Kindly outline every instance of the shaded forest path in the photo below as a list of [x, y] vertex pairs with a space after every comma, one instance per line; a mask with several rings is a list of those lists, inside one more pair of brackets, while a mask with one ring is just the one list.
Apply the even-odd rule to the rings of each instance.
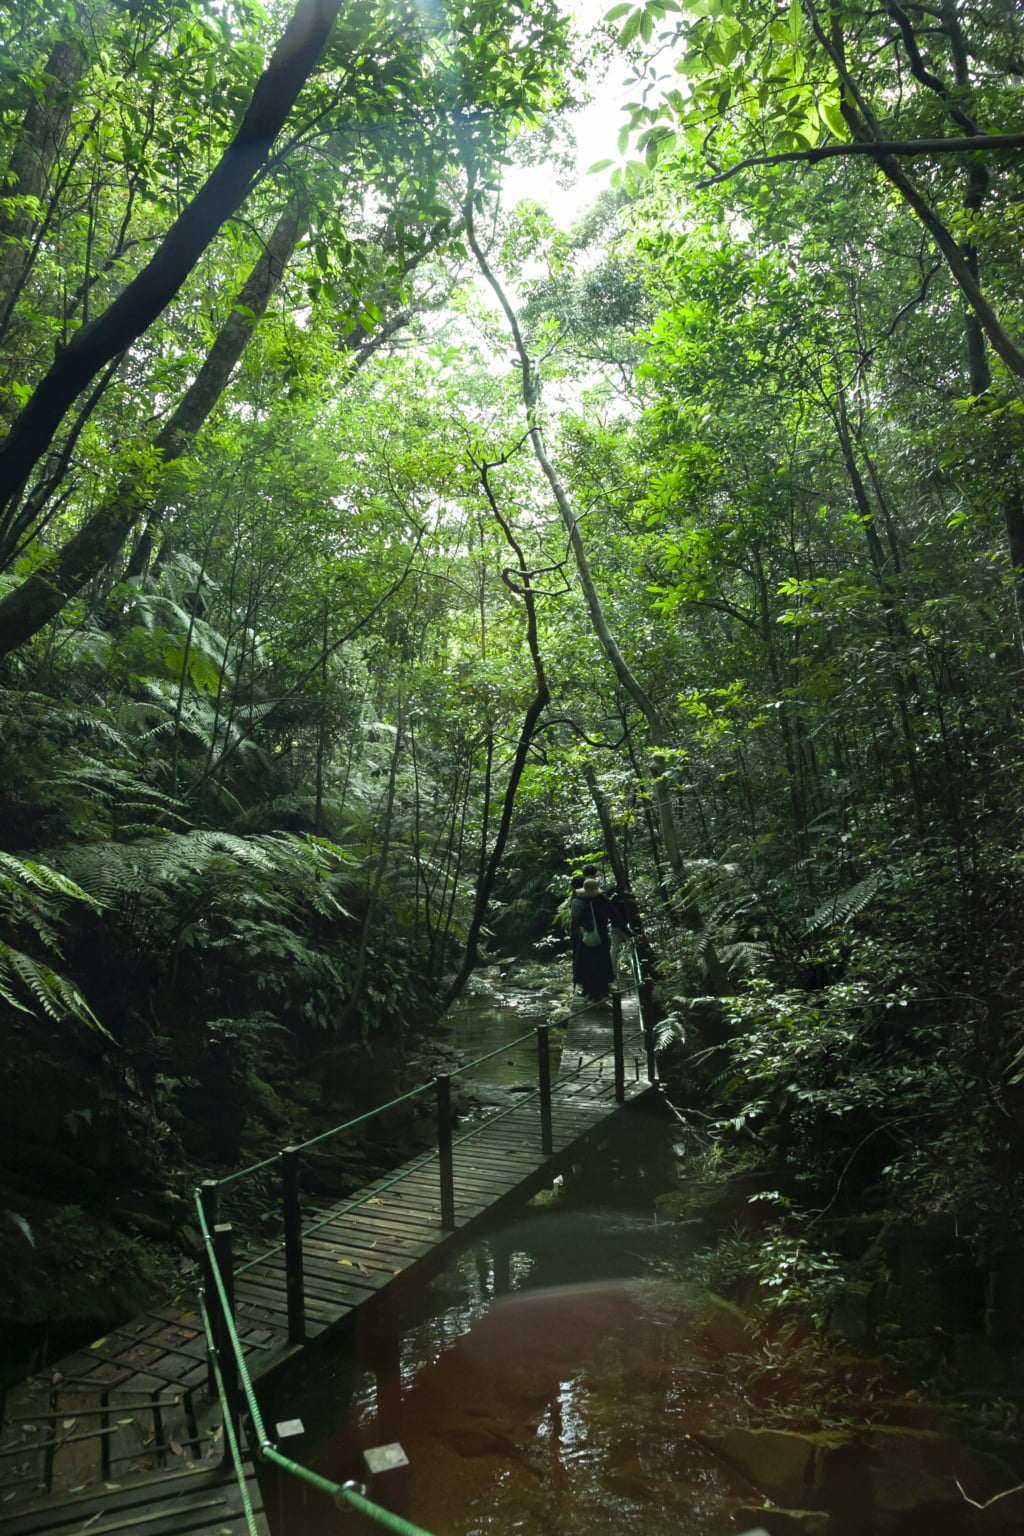
[[[260, 1536], [270, 1530], [253, 1466], [254, 1448], [289, 1471], [292, 1465], [264, 1431], [251, 1394], [245, 1421], [244, 1382], [270, 1389], [275, 1373], [348, 1328], [353, 1341], [386, 1339], [391, 1305], [441, 1267], [465, 1240], [518, 1207], [591, 1149], [616, 1114], [656, 1094], [651, 1033], [644, 1034], [636, 999], [614, 996], [607, 1005], [582, 1009], [569, 1023], [556, 1082], [547, 1078], [548, 1026], [538, 1027], [538, 1088], [524, 1087], [518, 1104], [452, 1137], [448, 1078], [440, 1078], [402, 1099], [430, 1090], [437, 1102], [438, 1145], [343, 1200], [321, 1208], [298, 1198], [300, 1148], [202, 1190], [199, 1218], [210, 1239], [204, 1299], [150, 1310], [8, 1393], [0, 1439], [0, 1533], [4, 1536], [63, 1536], [85, 1529], [95, 1536], [134, 1532], [163, 1536]], [[284, 1180], [285, 1240], [254, 1260], [236, 1266], [231, 1259], [231, 1225], [216, 1220], [223, 1190], [279, 1161]], [[365, 1360], [382, 1374], [391, 1367], [388, 1349]], [[226, 1329], [217, 1301], [226, 1295], [232, 1303], [232, 1322]], [[237, 1461], [231, 1452], [232, 1424], [241, 1423]]]

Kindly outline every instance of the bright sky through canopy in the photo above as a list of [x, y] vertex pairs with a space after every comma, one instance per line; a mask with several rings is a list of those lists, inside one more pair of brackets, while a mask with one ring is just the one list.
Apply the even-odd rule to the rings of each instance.
[[[595, 99], [589, 106], [571, 116], [570, 120], [577, 142], [577, 180], [570, 189], [558, 186], [553, 169], [545, 166], [508, 167], [503, 175], [504, 204], [509, 208], [524, 197], [536, 198], [544, 202], [554, 220], [565, 228], [609, 183], [610, 170], [590, 176], [586, 174], [588, 167], [602, 159], [617, 159], [617, 138], [624, 119], [622, 108], [629, 96], [629, 88], [622, 82], [626, 72], [623, 60], [612, 58], [605, 80], [594, 83]], [[597, 25], [610, 8], [612, 0], [574, 0], [564, 8], [576, 17], [583, 33]]]

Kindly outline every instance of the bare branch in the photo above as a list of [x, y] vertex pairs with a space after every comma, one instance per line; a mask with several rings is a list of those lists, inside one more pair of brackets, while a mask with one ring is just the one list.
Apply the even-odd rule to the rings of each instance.
[[829, 144], [808, 149], [749, 157], [713, 176], [702, 179], [696, 184], [702, 188], [721, 183], [747, 168], [790, 162], [814, 164], [826, 159], [853, 156], [921, 156], [945, 153], [969, 152], [973, 153], [1024, 149], [1024, 132], [1003, 134], [991, 134], [953, 138], [863, 141]]

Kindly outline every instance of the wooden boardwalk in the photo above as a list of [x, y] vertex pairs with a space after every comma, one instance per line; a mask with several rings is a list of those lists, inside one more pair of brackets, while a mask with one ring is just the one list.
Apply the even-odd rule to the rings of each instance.
[[[234, 1536], [270, 1530], [250, 1460], [246, 1462], [247, 1513], [241, 1487], [224, 1455], [220, 1400], [207, 1396], [207, 1342], [200, 1313], [187, 1306], [153, 1309], [8, 1393], [0, 1436], [0, 1536], [115, 1536]], [[438, 1153], [426, 1154], [325, 1210], [303, 1205], [303, 1260], [307, 1344], [289, 1343], [284, 1253], [276, 1252], [235, 1272], [234, 1291], [238, 1331], [253, 1383], [266, 1378], [314, 1341], [375, 1310], [445, 1261], [449, 1252], [550, 1182], [565, 1163], [577, 1159], [618, 1108], [612, 1063], [610, 1014], [607, 1008], [579, 1013], [563, 1045], [562, 1072], [552, 1091], [551, 1155], [542, 1150], [541, 1117], [536, 1098], [460, 1134], [453, 1149], [454, 1221], [448, 1229], [442, 1222]], [[621, 1103], [637, 1100], [652, 1090], [630, 1046]]]

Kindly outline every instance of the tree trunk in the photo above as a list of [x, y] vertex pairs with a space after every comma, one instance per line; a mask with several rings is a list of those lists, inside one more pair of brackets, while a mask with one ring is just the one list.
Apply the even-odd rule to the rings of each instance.
[[[145, 507], [136, 477], [123, 480], [107, 501], [64, 546], [0, 602], [0, 658], [41, 629], [118, 553]], [[152, 444], [165, 466], [182, 456], [218, 401], [257, 324], [278, 286], [301, 232], [302, 222], [294, 206], [282, 215], [194, 381]], [[163, 503], [149, 511], [151, 526], [159, 521]], [[17, 523], [8, 535], [9, 550], [22, 531]]]
[[[537, 417], [539, 381], [508, 299], [491, 270], [478, 243], [472, 213], [472, 194], [466, 205], [466, 237], [481, 270], [506, 315], [520, 363], [522, 389], [530, 440], [536, 459], [549, 484], [564, 524], [594, 630], [621, 684], [643, 715], [648, 731], [652, 792], [657, 812], [663, 847], [676, 884], [685, 891], [686, 876], [675, 823], [665, 755], [671, 748], [670, 734], [662, 714], [627, 664], [612, 633], [592, 575], [575, 516], [559, 477], [548, 458]], [[726, 989], [725, 971], [712, 940], [707, 936], [702, 958], [709, 985], [719, 994]], [[678, 907], [687, 925], [700, 933], [705, 931], [699, 910], [690, 896], [685, 893]]]
[[238, 131], [206, 182], [170, 227], [150, 261], [96, 320], [78, 330], [33, 392], [0, 448], [0, 508], [8, 506], [46, 451], [73, 401], [100, 371], [144, 333], [177, 294], [207, 247], [248, 196], [301, 90], [316, 65], [335, 22], [341, 0], [298, 0], [294, 14], [257, 85]]

